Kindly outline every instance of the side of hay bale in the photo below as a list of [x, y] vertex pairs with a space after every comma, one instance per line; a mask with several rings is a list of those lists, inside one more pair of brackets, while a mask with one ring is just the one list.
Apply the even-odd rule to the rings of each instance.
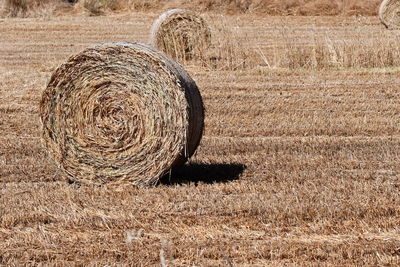
[[383, 0], [380, 6], [379, 13], [379, 14], [380, 21], [387, 27], [385, 28], [394, 29], [399, 29], [400, 27], [400, 0]]
[[211, 32], [209, 27], [204, 19], [195, 13], [191, 11], [183, 9], [173, 9], [163, 13], [153, 24], [150, 32], [149, 43], [154, 47], [163, 52], [167, 55], [178, 60], [186, 60], [191, 59], [197, 55], [195, 54], [201, 54], [211, 43]]
[[72, 57], [54, 72], [43, 94], [40, 109], [40, 114], [43, 127], [43, 139], [47, 149], [58, 165], [62, 169], [74, 180], [91, 183], [120, 182], [126, 181], [141, 186], [154, 185], [160, 177], [186, 161], [195, 151], [201, 139], [204, 125], [204, 109], [200, 93], [195, 83], [180, 65], [147, 45], [136, 43], [107, 43], [86, 50]]

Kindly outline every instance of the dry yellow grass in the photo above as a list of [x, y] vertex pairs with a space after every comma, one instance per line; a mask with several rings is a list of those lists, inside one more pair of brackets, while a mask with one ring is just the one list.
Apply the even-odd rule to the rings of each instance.
[[[179, 0], [164, 1], [160, 0], [79, 0], [77, 5], [79, 10], [86, 10], [89, 15], [104, 15], [107, 11], [136, 10], [162, 10], [174, 8], [185, 8], [200, 11], [210, 11], [234, 14], [241, 13], [247, 13], [267, 15], [306, 15], [310, 16], [321, 15], [376, 15], [381, 0], [221, 0], [217, 1], [213, 0], [193, 0], [189, 1]], [[6, 6], [6, 14], [13, 16], [24, 16], [28, 15], [32, 16], [43, 14], [43, 10], [35, 7], [51, 2], [55, 5], [59, 4], [62, 0], [3, 0]], [[51, 13], [53, 10], [48, 9], [46, 13]], [[30, 11], [26, 12], [28, 8]]]
[[0, 10], [4, 15], [14, 17], [25, 17], [43, 15], [47, 15], [53, 12], [57, 7], [61, 6], [65, 3], [60, 0], [3, 0], [0, 4]]
[[[394, 32], [384, 31], [377, 17], [356, 18], [320, 17], [274, 17], [264, 18], [247, 15], [226, 17], [226, 27], [238, 37], [237, 43], [253, 51], [246, 59], [250, 66], [238, 68], [213, 68], [195, 61], [185, 66], [201, 89], [206, 109], [205, 134], [202, 142], [190, 165], [165, 178], [159, 186], [149, 189], [68, 184], [65, 177], [53, 166], [40, 142], [40, 126], [38, 112], [40, 96], [53, 70], [70, 55], [94, 44], [118, 40], [145, 42], [152, 22], [160, 12], [122, 15], [109, 17], [63, 17], [43, 19], [0, 19], [1, 50], [0, 59], [0, 264], [15, 265], [40, 263], [57, 265], [70, 264], [113, 266], [120, 264], [140, 266], [160, 265], [161, 261], [178, 266], [208, 266], [325, 265], [394, 266], [400, 263], [399, 239], [400, 207], [400, 116], [400, 88], [398, 54], [392, 53], [393, 61], [380, 62], [379, 57], [365, 56], [373, 51], [374, 44], [380, 44], [378, 50], [387, 53], [397, 46]], [[342, 66], [310, 67], [296, 53], [288, 54], [288, 48], [295, 47], [312, 55], [315, 44], [330, 44], [331, 40], [350, 63]], [[217, 61], [222, 67], [230, 60], [226, 57]], [[279, 63], [281, 59], [290, 59], [292, 63]], [[217, 54], [223, 46], [214, 48]]]

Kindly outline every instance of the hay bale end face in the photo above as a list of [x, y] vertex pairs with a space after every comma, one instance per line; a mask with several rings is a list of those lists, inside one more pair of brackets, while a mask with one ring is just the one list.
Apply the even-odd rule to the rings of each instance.
[[400, 0], [385, 0], [381, 3], [379, 11], [379, 17], [381, 21], [387, 28], [392, 29], [400, 29]]
[[117, 182], [127, 181], [142, 186], [154, 185], [160, 177], [167, 173], [173, 168], [183, 164], [195, 151], [202, 136], [204, 121], [204, 110], [201, 96], [195, 83], [177, 63], [146, 45], [135, 43], [109, 43], [87, 49], [71, 58], [54, 72], [43, 94], [40, 107], [40, 114], [43, 127], [43, 140], [48, 150], [57, 163], [73, 180], [92, 183]]
[[211, 34], [210, 29], [204, 19], [192, 11], [181, 9], [172, 9], [162, 14], [153, 24], [150, 34], [150, 44], [167, 55], [178, 60], [186, 60], [191, 59], [202, 53], [205, 49], [211, 45]]

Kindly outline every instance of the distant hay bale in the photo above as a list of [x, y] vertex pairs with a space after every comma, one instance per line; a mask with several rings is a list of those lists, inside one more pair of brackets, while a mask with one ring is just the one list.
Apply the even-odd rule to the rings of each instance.
[[162, 14], [153, 24], [150, 34], [150, 44], [159, 50], [171, 57], [179, 60], [190, 59], [202, 53], [211, 43], [211, 34], [210, 29], [204, 19], [192, 11], [181, 9], [172, 9]]
[[381, 21], [387, 28], [394, 29], [399, 29], [400, 27], [400, 0], [385, 0], [381, 3], [379, 11], [379, 17]]
[[154, 185], [158, 179], [174, 167], [181, 165], [195, 152], [202, 136], [204, 121], [204, 110], [201, 96], [195, 83], [180, 65], [147, 45], [135, 43], [108, 43], [89, 48], [72, 57], [54, 72], [43, 94], [40, 107], [40, 114], [43, 127], [43, 140], [48, 150], [58, 165], [74, 180], [91, 183], [118, 182], [127, 181], [140, 186]]

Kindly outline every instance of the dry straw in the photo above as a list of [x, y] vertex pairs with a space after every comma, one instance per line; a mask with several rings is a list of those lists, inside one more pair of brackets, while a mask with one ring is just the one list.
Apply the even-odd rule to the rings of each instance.
[[211, 43], [211, 32], [209, 27], [203, 18], [191, 11], [182, 9], [172, 9], [162, 14], [153, 24], [150, 34], [150, 44], [152, 45], [169, 56], [179, 60], [187, 60], [201, 54]]
[[60, 167], [75, 180], [95, 183], [128, 181], [141, 186], [153, 185], [172, 168], [182, 164], [194, 153], [202, 136], [204, 121], [204, 110], [201, 96], [195, 83], [177, 63], [146, 45], [135, 43], [107, 43], [86, 50], [72, 57], [54, 72], [48, 85], [43, 94], [40, 109], [40, 113], [43, 126], [43, 139], [48, 150]]
[[379, 17], [381, 21], [387, 28], [394, 29], [399, 29], [400, 27], [400, 0], [385, 0], [381, 3], [379, 11]]

